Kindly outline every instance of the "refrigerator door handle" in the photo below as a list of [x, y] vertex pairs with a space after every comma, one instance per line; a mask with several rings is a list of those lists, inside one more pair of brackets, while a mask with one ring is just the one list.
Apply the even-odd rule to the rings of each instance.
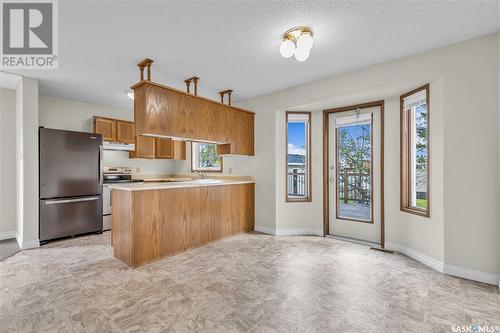
[[92, 197], [73, 199], [54, 200], [49, 200], [45, 201], [45, 205], [61, 204], [66, 203], [72, 203], [90, 201], [94, 201], [99, 199], [99, 197], [97, 195], [96, 197]]
[[103, 184], [103, 145], [99, 145], [99, 186], [102, 186]]

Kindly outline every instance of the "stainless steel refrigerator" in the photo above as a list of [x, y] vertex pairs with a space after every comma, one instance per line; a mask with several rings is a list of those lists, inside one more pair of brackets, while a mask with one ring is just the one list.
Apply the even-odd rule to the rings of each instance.
[[98, 134], [51, 129], [40, 127], [39, 132], [39, 191], [40, 195], [39, 208], [39, 234], [40, 242], [44, 243], [53, 239], [93, 232], [102, 232], [102, 192], [103, 178], [102, 155], [102, 136]]

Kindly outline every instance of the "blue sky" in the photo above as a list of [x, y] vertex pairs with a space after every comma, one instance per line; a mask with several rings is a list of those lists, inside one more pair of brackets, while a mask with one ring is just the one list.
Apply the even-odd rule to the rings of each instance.
[[348, 126], [344, 126], [343, 128], [345, 128], [347, 132], [351, 137], [356, 138], [361, 135], [363, 134], [363, 128], [369, 128], [371, 131], [370, 126], [371, 125], [352, 125]]
[[290, 143], [297, 147], [304, 147], [305, 145], [305, 123], [288, 123], [288, 141], [289, 145]]

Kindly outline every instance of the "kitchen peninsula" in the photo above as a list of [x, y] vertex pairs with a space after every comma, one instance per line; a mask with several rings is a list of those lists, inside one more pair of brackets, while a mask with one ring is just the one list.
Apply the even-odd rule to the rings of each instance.
[[138, 267], [164, 257], [195, 248], [212, 241], [236, 234], [254, 230], [254, 181], [248, 178], [240, 179], [198, 179], [176, 182], [112, 185], [112, 204], [113, 208], [112, 225], [112, 243], [115, 257], [131, 267]]

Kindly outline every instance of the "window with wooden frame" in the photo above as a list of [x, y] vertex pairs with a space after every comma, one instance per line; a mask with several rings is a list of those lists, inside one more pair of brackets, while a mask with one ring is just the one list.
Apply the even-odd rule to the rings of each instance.
[[217, 145], [212, 143], [192, 142], [191, 145], [191, 171], [210, 172], [223, 172], [223, 168], [222, 157], [217, 155]]
[[311, 112], [286, 112], [286, 178], [286, 202], [300, 202], [311, 201], [311, 160], [310, 156], [311, 128]]
[[405, 212], [411, 213], [426, 217], [430, 217], [430, 188], [429, 184], [430, 164], [429, 115], [430, 115], [429, 98], [429, 84], [404, 94], [400, 98], [401, 136], [401, 210]]

